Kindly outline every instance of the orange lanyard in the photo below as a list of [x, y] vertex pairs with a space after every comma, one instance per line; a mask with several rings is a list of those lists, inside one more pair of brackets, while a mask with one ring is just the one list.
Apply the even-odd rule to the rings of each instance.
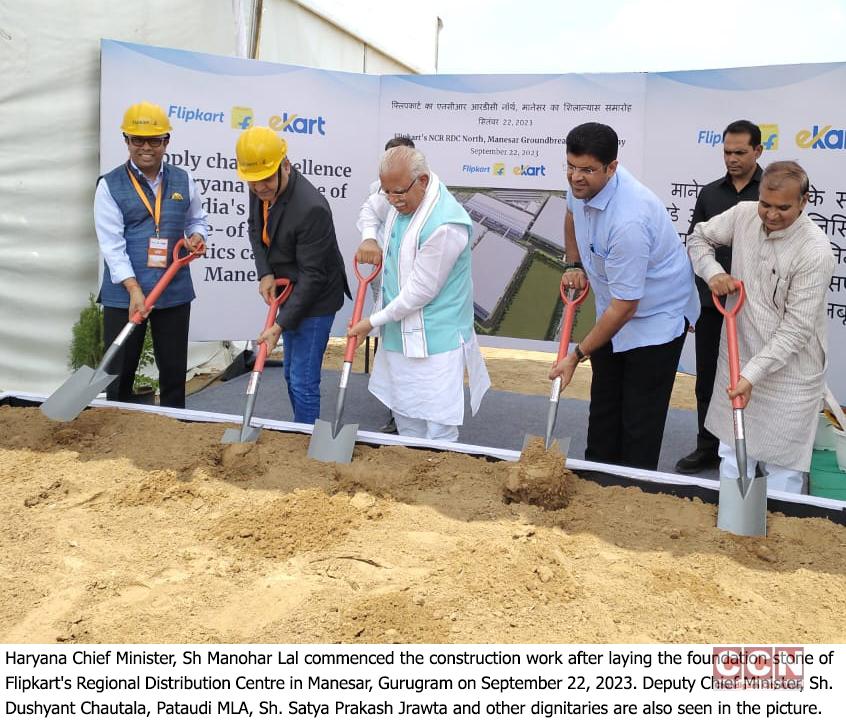
[[148, 199], [136, 177], [127, 166], [127, 172], [132, 183], [140, 199], [150, 214], [154, 221], [155, 227], [155, 236], [159, 238], [159, 226], [161, 211], [161, 204], [164, 182], [163, 178], [159, 185], [156, 193], [155, 208], [155, 212], [150, 204]]
[[266, 247], [270, 247], [270, 239], [268, 235], [267, 228], [269, 207], [270, 205], [268, 201], [263, 201], [263, 221], [262, 240]]

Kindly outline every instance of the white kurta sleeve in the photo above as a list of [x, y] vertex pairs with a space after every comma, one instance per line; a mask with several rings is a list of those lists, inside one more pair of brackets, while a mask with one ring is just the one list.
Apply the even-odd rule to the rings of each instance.
[[754, 385], [770, 374], [784, 367], [793, 356], [804, 349], [815, 334], [820, 309], [824, 306], [830, 280], [834, 270], [834, 256], [814, 246], [809, 252], [796, 273], [791, 279], [784, 303], [784, 317], [764, 347], [748, 361], [740, 375]]
[[361, 234], [361, 240], [374, 239], [381, 245], [380, 237], [378, 231], [384, 222], [390, 210], [390, 204], [385, 196], [379, 193], [379, 182], [374, 182], [371, 186], [369, 195], [360, 208], [357, 223], [357, 227]]
[[410, 276], [401, 289], [398, 296], [385, 308], [371, 316], [372, 326], [380, 326], [392, 321], [399, 321], [422, 308], [434, 299], [443, 287], [459, 256], [470, 242], [466, 226], [455, 224], [447, 224], [439, 227], [426, 241], [417, 254]]
[[727, 272], [715, 257], [715, 248], [725, 246], [731, 246], [734, 234], [737, 205], [707, 221], [698, 223], [687, 239], [686, 246], [695, 273], [707, 283], [715, 275]]

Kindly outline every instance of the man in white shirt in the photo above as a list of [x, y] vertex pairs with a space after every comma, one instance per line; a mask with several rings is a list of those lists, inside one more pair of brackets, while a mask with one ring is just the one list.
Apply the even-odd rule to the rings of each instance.
[[[380, 180], [376, 179], [371, 183], [368, 196], [360, 209], [357, 225], [362, 237], [361, 245], [366, 250], [370, 250], [370, 254], [365, 253], [368, 261], [381, 260], [381, 247], [377, 256], [373, 254], [373, 250], [379, 246], [379, 232], [386, 219], [391, 207], [386, 196], [380, 193]], [[404, 146], [415, 148], [414, 142], [407, 136], [397, 136], [388, 140], [384, 147], [385, 151], [398, 146]], [[391, 413], [387, 422], [380, 429], [383, 433], [396, 434], [398, 429]], [[381, 278], [377, 276], [371, 284], [374, 296], [378, 301], [378, 293], [381, 282]]]
[[102, 176], [98, 183], [94, 205], [95, 228], [104, 262], [104, 270], [98, 299], [104, 307], [104, 346], [108, 347], [133, 315], [139, 310], [146, 319], [130, 335], [109, 366], [108, 372], [118, 376], [106, 389], [109, 400], [130, 401], [133, 396], [133, 384], [142, 349], [148, 320], [151, 326], [155, 358], [159, 371], [160, 404], [184, 409], [190, 305], [195, 295], [189, 270], [183, 266], [161, 295], [152, 311], [146, 311], [144, 301], [172, 261], [174, 248], [180, 238], [184, 238], [188, 249], [194, 251], [208, 236], [208, 227], [200, 196], [190, 175], [181, 168], [163, 162], [172, 127], [161, 106], [144, 101], [126, 110], [121, 128], [130, 159]]
[[473, 327], [473, 299], [469, 237], [473, 225], [468, 214], [429, 168], [424, 155], [417, 150], [402, 145], [386, 151], [380, 164], [381, 191], [391, 206], [381, 232], [382, 247], [367, 240], [357, 251], [358, 262], [374, 263], [384, 259], [381, 288], [382, 309], [351, 327], [348, 334], [363, 338], [377, 325], [383, 330], [369, 386], [370, 391], [393, 411], [400, 436], [456, 441], [459, 425], [463, 423], [464, 407], [463, 383], [465, 367], [469, 373], [472, 413], [476, 411], [490, 383]]

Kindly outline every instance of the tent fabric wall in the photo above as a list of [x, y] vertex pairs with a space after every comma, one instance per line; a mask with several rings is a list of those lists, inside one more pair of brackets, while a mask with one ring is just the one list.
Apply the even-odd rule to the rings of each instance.
[[98, 173], [99, 123], [99, 44], [102, 37], [230, 55], [236, 50], [236, 27], [231, 0], [207, 0], [201, 3], [175, 3], [159, 0], [130, 5], [101, 0], [68, 0], [62, 3], [28, 3], [0, 0], [0, 64], [3, 80], [0, 97], [5, 119], [0, 156], [0, 388], [49, 393], [68, 376], [67, 358], [72, 326], [91, 292], [97, 289], [97, 246], [92, 217], [93, 194]]
[[[99, 39], [104, 38], [224, 55], [248, 55], [256, 8], [264, 8], [259, 47], [263, 47], [262, 59], [346, 70], [386, 73], [407, 72], [412, 67], [394, 59], [342, 28], [343, 19], [328, 22], [293, 0], [206, 0], [185, 3], [151, 0], [136, 6], [104, 0], [68, 0], [58, 3], [0, 0], [0, 97], [5, 119], [0, 147], [0, 389], [50, 393], [67, 377], [72, 325], [98, 285], [98, 252], [92, 217], [93, 196], [98, 172], [99, 124]], [[189, 365], [203, 363], [221, 348], [215, 343], [195, 343], [189, 347]], [[438, 21], [429, 10], [433, 25]]]

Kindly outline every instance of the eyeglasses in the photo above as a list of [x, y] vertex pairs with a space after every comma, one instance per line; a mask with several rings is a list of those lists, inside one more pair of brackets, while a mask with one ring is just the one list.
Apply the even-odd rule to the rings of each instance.
[[603, 172], [607, 170], [608, 165], [603, 165], [601, 169], [595, 169], [591, 167], [577, 167], [568, 163], [566, 166], [566, 173], [571, 176], [577, 174], [587, 177]]
[[133, 147], [140, 148], [147, 144], [152, 148], [158, 148], [169, 141], [169, 135], [162, 137], [149, 137], [129, 136], [125, 135], [125, 138]]
[[379, 192], [384, 196], [389, 197], [401, 197], [406, 195], [414, 185], [418, 181], [419, 177], [415, 177], [405, 190], [397, 191], [391, 191], [385, 190], [380, 188]]

